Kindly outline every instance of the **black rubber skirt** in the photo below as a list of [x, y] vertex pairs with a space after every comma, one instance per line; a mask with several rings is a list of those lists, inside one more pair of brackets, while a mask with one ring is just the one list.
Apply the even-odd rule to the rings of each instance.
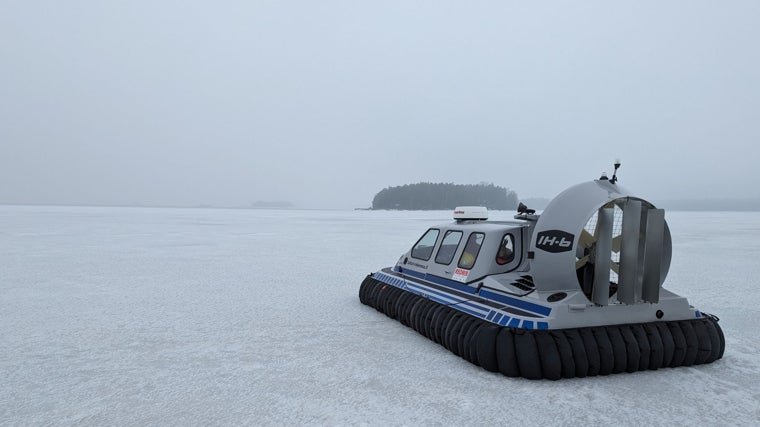
[[461, 357], [489, 371], [500, 372], [505, 376], [556, 380], [563, 378], [581, 377], [710, 363], [723, 357], [725, 340], [716, 318], [708, 315], [690, 320], [602, 326], [553, 330], [529, 330], [500, 326], [379, 281], [368, 275], [361, 285], [359, 295], [361, 302], [412, 328]]

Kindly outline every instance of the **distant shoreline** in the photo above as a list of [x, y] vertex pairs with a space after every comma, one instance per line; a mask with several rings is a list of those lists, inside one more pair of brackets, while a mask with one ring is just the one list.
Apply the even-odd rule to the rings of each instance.
[[[44, 203], [18, 203], [0, 202], [0, 206], [73, 207], [120, 208], [161, 208], [184, 209], [224, 209], [247, 210], [342, 210], [365, 211], [396, 211], [423, 212], [436, 210], [418, 209], [383, 209], [361, 208], [330, 208], [304, 207], [292, 205], [288, 206], [231, 206], [202, 204], [192, 205], [112, 204], [86, 204]], [[667, 211], [698, 212], [760, 212], [760, 199], [736, 199], [714, 200], [684, 200], [651, 201], [659, 208], [663, 208]], [[535, 205], [536, 210], [543, 210], [544, 206]], [[506, 212], [511, 210], [500, 210], [490, 209], [494, 211], [502, 211]], [[529, 207], [534, 208], [534, 205], [527, 203]]]
[[177, 205], [123, 204], [62, 204], [40, 203], [6, 203], [0, 202], [0, 206], [33, 207], [79, 207], [102, 208], [123, 208], [176, 209], [225, 209], [248, 210], [315, 210], [312, 208], [305, 208], [292, 206], [290, 207], [270, 207], [248, 206], [234, 206], [212, 205], [203, 204], [201, 205]]

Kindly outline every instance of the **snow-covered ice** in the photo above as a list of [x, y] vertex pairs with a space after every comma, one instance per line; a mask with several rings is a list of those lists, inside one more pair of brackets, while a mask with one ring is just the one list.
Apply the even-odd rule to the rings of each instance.
[[[419, 334], [358, 301], [358, 287], [367, 273], [393, 264], [429, 225], [449, 221], [449, 212], [298, 211], [0, 206], [0, 425], [303, 425], [495, 424], [524, 425], [626, 424], [631, 425], [760, 425], [760, 279], [760, 214], [666, 212], [673, 236], [674, 256], [666, 287], [685, 296], [701, 310], [718, 315], [727, 340], [725, 358], [709, 365], [552, 382], [506, 378], [472, 365]], [[510, 212], [495, 212], [496, 217], [510, 218]]]

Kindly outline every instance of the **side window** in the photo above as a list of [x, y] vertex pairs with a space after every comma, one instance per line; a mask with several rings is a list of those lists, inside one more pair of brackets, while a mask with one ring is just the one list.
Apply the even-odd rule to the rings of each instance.
[[463, 252], [459, 260], [458, 264], [458, 268], [469, 269], [473, 267], [484, 239], [484, 233], [471, 233], [468, 239]]
[[428, 261], [432, 255], [433, 250], [439, 234], [439, 229], [429, 229], [418, 241], [413, 247], [411, 252], [411, 256], [418, 259]]
[[506, 264], [514, 260], [515, 256], [514, 251], [514, 238], [512, 234], [505, 234], [497, 252], [496, 260], [497, 264], [502, 265]]
[[454, 231], [448, 230], [445, 234], [442, 242], [435, 259], [436, 263], [448, 265], [452, 261], [462, 236], [462, 231]]

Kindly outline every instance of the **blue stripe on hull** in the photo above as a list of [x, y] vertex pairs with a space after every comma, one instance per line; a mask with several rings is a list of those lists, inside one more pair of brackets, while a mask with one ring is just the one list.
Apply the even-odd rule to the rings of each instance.
[[[545, 316], [549, 316], [552, 308], [520, 299], [487, 290], [481, 290], [479, 295], [485, 298], [491, 299], [528, 312]], [[470, 294], [476, 294], [476, 289], [458, 282], [423, 273], [416, 272], [412, 270], [404, 270], [404, 274], [444, 286]]]
[[[398, 288], [403, 289], [423, 297], [501, 326], [530, 329], [534, 329], [534, 321], [511, 316], [499, 311], [465, 298], [432, 288], [424, 284], [390, 275], [382, 272], [377, 272], [372, 276], [377, 280]], [[548, 316], [552, 309], [534, 303], [500, 295], [489, 291], [481, 291], [480, 295], [486, 298], [492, 299], [514, 308], [544, 316]], [[452, 282], [445, 279], [436, 278], [440, 280], [430, 280], [431, 282], [448, 287], [474, 294], [476, 290], [456, 282], [456, 287], [444, 282]], [[405, 270], [404, 274], [426, 280], [433, 276]], [[535, 328], [542, 329], [548, 329], [548, 322], [537, 322]]]

